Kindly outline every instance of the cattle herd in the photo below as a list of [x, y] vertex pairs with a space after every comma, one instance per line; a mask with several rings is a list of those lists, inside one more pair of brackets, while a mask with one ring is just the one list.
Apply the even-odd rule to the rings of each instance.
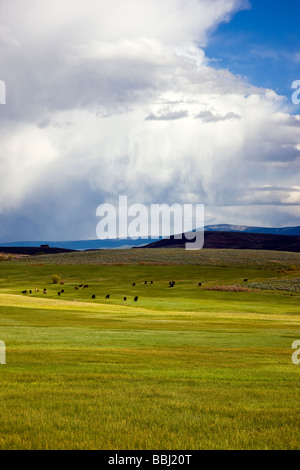
[[[83, 284], [78, 285], [80, 286], [76, 286], [73, 288], [77, 291], [80, 289], [85, 289], [89, 288], [89, 285]], [[176, 284], [175, 281], [169, 281], [168, 286], [170, 288], [174, 288], [175, 284]], [[28, 290], [24, 290], [23, 289], [22, 294], [32, 294], [32, 290], [26, 291]], [[148, 283], [152, 285], [154, 284], [152, 280], [150, 281], [144, 281], [144, 285], [147, 285]], [[65, 292], [64, 289], [57, 292], [58, 296], [60, 296]], [[110, 294], [107, 294], [105, 298], [107, 301], [111, 298]], [[48, 294], [47, 290], [45, 287], [43, 290], [43, 294]], [[138, 300], [138, 296], [135, 296], [133, 300], [135, 302], [139, 301]], [[92, 300], [96, 299], [96, 295], [94, 293], [92, 296]], [[128, 299], [125, 295], [123, 298], [124, 302]], [[136, 285], [135, 281], [132, 285], [134, 288]], [[198, 287], [202, 286], [202, 285], [201, 281], [198, 285]], [[40, 292], [39, 289], [35, 289], [35, 292]], [[245, 282], [248, 280], [244, 280]]]

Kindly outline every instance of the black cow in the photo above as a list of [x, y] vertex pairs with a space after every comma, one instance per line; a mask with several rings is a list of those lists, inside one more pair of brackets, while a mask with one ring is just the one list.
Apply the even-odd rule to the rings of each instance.
[[84, 285], [83, 288], [88, 288], [89, 286], [88, 285]]
[[58, 293], [59, 297], [61, 294], [59, 291]]
[[23, 290], [25, 291], [22, 291], [22, 294], [27, 294], [27, 290]]
[[202, 286], [202, 283], [200, 283], [199, 282], [198, 287]]
[[244, 279], [244, 282], [248, 282], [248, 279]]
[[153, 283], [153, 281], [151, 281], [151, 286]]
[[145, 281], [144, 283], [146, 286], [147, 282], [147, 281]]
[[29, 294], [32, 294], [32, 290], [29, 290]]
[[95, 299], [97, 297], [94, 295], [93, 294], [92, 299]]
[[134, 299], [135, 303], [136, 301], [137, 303], [138, 297], [137, 295]]
[[79, 287], [75, 286], [75, 290], [79, 290]]
[[127, 297], [124, 297], [124, 301], [128, 300], [127, 299]]
[[132, 286], [134, 287], [136, 284], [137, 283], [133, 283]]
[[64, 290], [61, 290], [61, 293], [64, 293]]
[[110, 295], [108, 295], [107, 294], [106, 299], [110, 299]]

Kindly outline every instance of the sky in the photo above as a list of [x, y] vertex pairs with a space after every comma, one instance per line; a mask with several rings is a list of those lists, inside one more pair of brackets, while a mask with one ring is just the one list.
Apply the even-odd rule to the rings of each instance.
[[298, 22], [300, 7], [299, 0], [274, 1], [268, 0], [112, 0], [19, 0], [15, 2], [0, 0], [0, 79], [6, 84], [6, 104], [0, 104], [0, 242], [31, 240], [70, 240], [96, 238], [97, 208], [102, 203], [118, 204], [119, 195], [126, 195], [130, 204], [205, 204], [205, 224], [231, 224], [276, 227], [300, 225], [300, 106], [292, 103], [292, 83], [300, 78], [300, 36]]
[[[251, 0], [251, 7], [240, 12], [232, 18], [230, 22], [221, 24], [210, 38], [205, 50], [208, 57], [214, 57], [218, 62], [218, 67], [227, 68], [233, 73], [245, 77], [254, 85], [275, 90], [279, 94], [290, 97], [291, 84], [299, 74], [300, 63], [299, 0], [289, 0], [285, 2], [269, 0]], [[295, 112], [300, 111], [298, 106]]]

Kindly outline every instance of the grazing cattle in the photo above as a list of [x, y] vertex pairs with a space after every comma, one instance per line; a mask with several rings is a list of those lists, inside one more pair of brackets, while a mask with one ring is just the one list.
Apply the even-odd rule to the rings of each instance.
[[137, 283], [133, 283], [132, 286], [134, 287], [136, 284]]
[[248, 282], [248, 279], [244, 279], [244, 282]]
[[59, 297], [61, 294], [59, 291], [58, 293]]
[[147, 281], [145, 281], [144, 283], [146, 286], [147, 282]]
[[47, 290], [45, 288], [43, 294], [47, 294]]
[[135, 303], [136, 301], [137, 303], [138, 297], [137, 295], [134, 299]]
[[32, 294], [32, 290], [29, 290], [29, 294]]
[[83, 288], [88, 288], [89, 286], [88, 285], [84, 285]]
[[64, 290], [61, 290], [61, 293], [64, 293]]
[[39, 292], [39, 289], [35, 289], [35, 292]]
[[151, 286], [153, 283], [153, 281], [151, 281]]
[[172, 288], [175, 286], [175, 282], [174, 281], [170, 282], [172, 281], [169, 281], [169, 287]]
[[110, 299], [110, 295], [108, 295], [107, 294], [106, 299]]
[[124, 297], [124, 301], [128, 300], [127, 299], [127, 297]]
[[202, 286], [202, 283], [200, 283], [199, 282], [198, 287]]
[[97, 297], [94, 295], [93, 294], [92, 299], [95, 299]]
[[22, 291], [22, 294], [27, 294], [27, 290], [23, 290], [25, 291]]
[[75, 286], [75, 290], [79, 290], [79, 287]]
[[80, 288], [84, 287], [83, 286], [83, 284], [79, 285]]

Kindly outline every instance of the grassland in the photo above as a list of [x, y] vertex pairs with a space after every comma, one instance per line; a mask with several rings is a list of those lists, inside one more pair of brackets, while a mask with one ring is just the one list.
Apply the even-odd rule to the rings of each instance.
[[[3, 257], [0, 263], [0, 339], [7, 344], [7, 365], [0, 365], [0, 449], [234, 449], [300, 449], [300, 395], [299, 390], [300, 366], [293, 365], [291, 359], [293, 341], [300, 340], [300, 297], [298, 289], [300, 274], [300, 254], [225, 250], [190, 252], [182, 250], [124, 250], [31, 257]], [[50, 276], [57, 273], [64, 281], [64, 285], [52, 285]], [[246, 291], [235, 292], [226, 286], [246, 287]], [[24, 289], [40, 290], [29, 295], [21, 294]], [[87, 289], [74, 290], [76, 285], [89, 284]], [[174, 289], [167, 286], [170, 280], [176, 281]], [[132, 300], [137, 294], [138, 302]]]

